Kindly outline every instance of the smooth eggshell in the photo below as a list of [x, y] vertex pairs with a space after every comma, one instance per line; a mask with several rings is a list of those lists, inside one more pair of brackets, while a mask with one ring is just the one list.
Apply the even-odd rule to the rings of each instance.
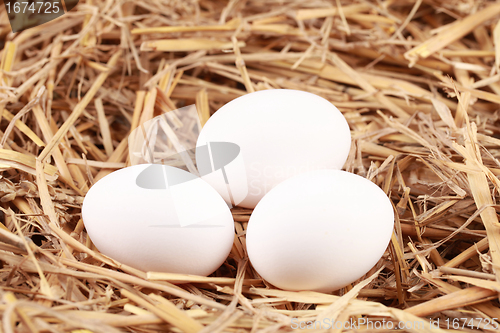
[[233, 198], [243, 198], [233, 203], [242, 207], [253, 208], [268, 191], [282, 181], [300, 173], [320, 169], [341, 169], [346, 160], [350, 149], [351, 141], [349, 126], [341, 113], [332, 103], [317, 95], [302, 91], [281, 89], [259, 91], [236, 98], [222, 107], [207, 121], [198, 138], [197, 147], [204, 146], [210, 142], [229, 142], [239, 146], [243, 165], [236, 164], [228, 167], [224, 176], [212, 173], [202, 178], [214, 186], [229, 203], [225, 190], [224, 179], [228, 182]]
[[82, 209], [82, 216], [88, 234], [95, 245], [102, 253], [120, 262], [145, 271], [153, 271], [188, 274], [207, 275], [216, 270], [225, 260], [231, 249], [234, 238], [234, 222], [227, 204], [213, 188], [201, 179], [183, 170], [168, 166], [158, 165], [142, 164], [119, 170], [108, 175], [94, 184], [85, 197]]
[[394, 222], [394, 215], [391, 202], [382, 190], [370, 181], [360, 176], [340, 170], [319, 170], [299, 175], [285, 181], [274, 188], [261, 200], [254, 210], [250, 218], [247, 231], [246, 242], [249, 258], [254, 268], [264, 279], [280, 288], [290, 290], [310, 290], [328, 292], [341, 288], [363, 276], [376, 264], [383, 254], [391, 238]]

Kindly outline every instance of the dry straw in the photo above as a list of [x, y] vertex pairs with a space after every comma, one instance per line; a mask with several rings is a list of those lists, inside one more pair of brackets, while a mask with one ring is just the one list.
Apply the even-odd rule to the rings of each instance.
[[[0, 332], [289, 332], [300, 323], [314, 327], [309, 331], [322, 332], [321, 323], [338, 323], [335, 332], [386, 331], [400, 323], [406, 332], [442, 332], [453, 328], [489, 332], [498, 329], [500, 280], [500, 225], [498, 219], [500, 192], [500, 134], [498, 106], [500, 99], [500, 5], [495, 1], [362, 1], [265, 1], [261, 0], [199, 1], [80, 1], [78, 7], [58, 20], [14, 34], [10, 31], [5, 10], [0, 8], [0, 120], [0, 211]], [[364, 176], [380, 186], [392, 201], [396, 215], [394, 232], [390, 245], [378, 264], [362, 279], [332, 294], [282, 291], [262, 280], [248, 261], [244, 235], [251, 211], [233, 207], [236, 233], [234, 246], [225, 264], [209, 277], [140, 271], [100, 254], [86, 234], [80, 208], [85, 194], [95, 181], [128, 164], [128, 133], [155, 116], [189, 104], [197, 105], [202, 124], [223, 104], [250, 91], [280, 88], [306, 90], [327, 98], [342, 111], [352, 129], [353, 145], [344, 169]]]

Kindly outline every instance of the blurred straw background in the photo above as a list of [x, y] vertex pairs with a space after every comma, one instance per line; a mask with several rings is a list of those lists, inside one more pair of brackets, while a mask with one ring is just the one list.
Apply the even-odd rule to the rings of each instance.
[[[500, 279], [500, 227], [498, 219], [500, 192], [500, 138], [499, 115], [500, 89], [500, 2], [483, 0], [349, 1], [239, 0], [105, 1], [81, 0], [75, 9], [53, 22], [12, 34], [4, 7], [0, 8], [0, 210], [0, 332], [290, 332], [297, 322], [320, 320], [357, 323], [353, 330], [345, 326], [334, 331], [376, 331], [365, 322], [401, 324], [406, 332], [439, 332], [459, 328], [464, 331], [498, 331]], [[94, 181], [129, 163], [127, 139], [132, 129], [157, 115], [195, 103], [203, 122], [225, 103], [248, 92], [277, 88], [301, 89], [325, 97], [341, 110], [352, 129], [353, 145], [345, 169], [368, 178], [382, 188], [393, 202], [396, 216], [394, 236], [383, 258], [363, 279], [333, 294], [281, 291], [261, 280], [246, 259], [245, 231], [251, 210], [233, 208], [236, 232], [234, 246], [225, 264], [210, 277], [202, 277], [139, 271], [101, 255], [88, 238], [81, 219], [81, 202]], [[424, 323], [422, 327], [412, 327], [412, 323]]]

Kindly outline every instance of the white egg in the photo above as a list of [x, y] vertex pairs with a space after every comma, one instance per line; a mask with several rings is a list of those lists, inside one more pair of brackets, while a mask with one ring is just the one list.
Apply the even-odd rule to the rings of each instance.
[[143, 164], [122, 169], [108, 175], [94, 184], [85, 197], [82, 209], [82, 216], [88, 234], [95, 245], [102, 253], [120, 262], [142, 270], [201, 275], [208, 275], [217, 269], [225, 260], [231, 249], [234, 238], [234, 223], [231, 212], [222, 197], [207, 183], [190, 173], [174, 167], [151, 164]]
[[250, 218], [246, 235], [246, 242], [249, 258], [256, 271], [266, 280], [277, 287], [289, 290], [310, 290], [328, 292], [339, 289], [360, 278], [374, 266], [384, 253], [391, 238], [394, 221], [393, 209], [390, 201], [384, 192], [370, 181], [360, 176], [340, 170], [318, 170], [296, 176], [283, 182], [270, 191], [257, 205]]
[[[340, 169], [346, 161], [351, 143], [349, 127], [341, 112], [326, 99], [308, 92], [282, 89], [254, 92], [235, 99], [222, 107], [207, 121], [198, 138], [197, 147], [204, 146], [208, 143], [219, 142], [233, 143], [239, 147], [240, 158], [220, 172], [212, 172], [202, 178], [216, 188], [226, 201], [244, 207], [253, 208], [267, 192], [282, 181], [303, 172], [320, 169]], [[229, 191], [223, 184], [222, 178], [228, 185]]]

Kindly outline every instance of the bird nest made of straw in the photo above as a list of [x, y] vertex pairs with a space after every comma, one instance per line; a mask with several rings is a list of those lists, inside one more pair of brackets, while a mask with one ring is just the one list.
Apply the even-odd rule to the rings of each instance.
[[[498, 329], [500, 278], [500, 227], [497, 214], [500, 186], [500, 134], [498, 104], [500, 100], [500, 3], [495, 1], [439, 0], [391, 1], [262, 0], [108, 1], [82, 0], [73, 10], [52, 21], [13, 34], [5, 7], [0, 8], [0, 170], [0, 222], [0, 332], [289, 332], [295, 329], [326, 332], [325, 323], [333, 323], [332, 332], [378, 331], [441, 332], [451, 329], [491, 332]], [[331, 294], [279, 290], [263, 281], [248, 262], [245, 244], [245, 233], [251, 210], [233, 207], [236, 232], [234, 246], [224, 265], [209, 277], [139, 271], [100, 254], [87, 235], [81, 217], [81, 205], [86, 192], [99, 179], [129, 164], [128, 133], [157, 115], [195, 103], [202, 123], [225, 103], [252, 91], [279, 88], [303, 90], [325, 97], [341, 111], [350, 125], [353, 142], [344, 170], [361, 175], [381, 187], [393, 203], [396, 216], [394, 234], [387, 251], [375, 267], [357, 282]]]

